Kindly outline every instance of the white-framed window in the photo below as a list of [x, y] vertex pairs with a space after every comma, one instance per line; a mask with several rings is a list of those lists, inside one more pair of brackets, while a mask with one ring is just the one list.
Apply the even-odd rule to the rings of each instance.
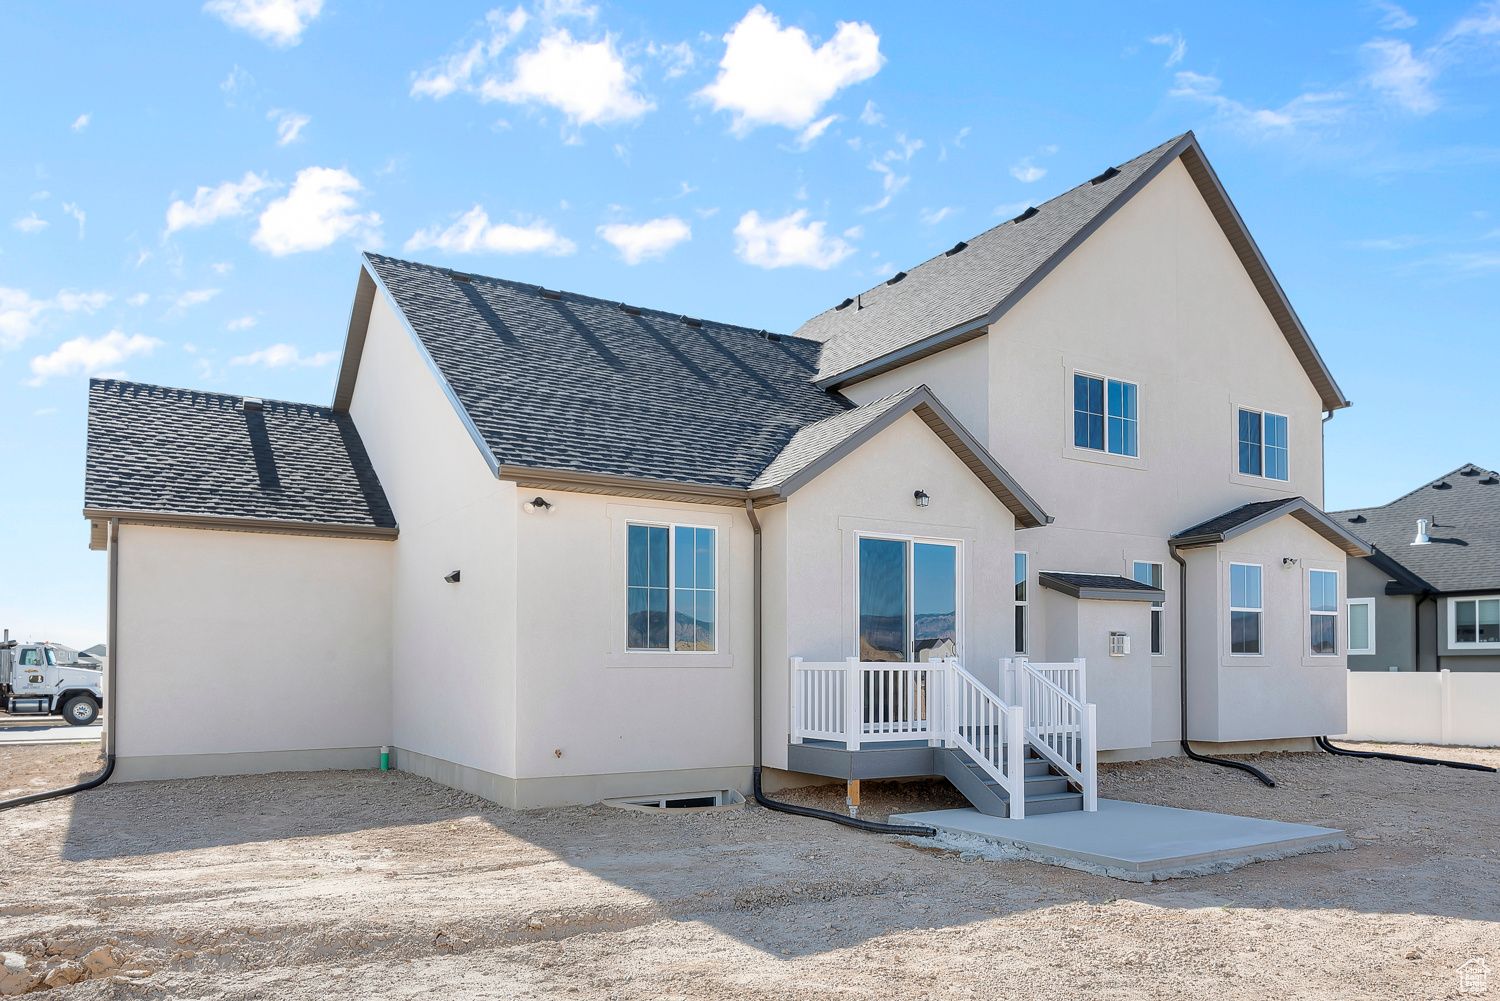
[[1242, 408], [1238, 409], [1238, 468], [1240, 474], [1284, 481], [1289, 479], [1287, 421], [1285, 416], [1272, 413]]
[[717, 529], [694, 525], [629, 523], [627, 527], [626, 648], [633, 651], [653, 650], [704, 653], [717, 652], [717, 590], [716, 585]]
[[1335, 571], [1312, 569], [1309, 574], [1310, 652], [1313, 656], [1337, 656], [1339, 594], [1339, 574]]
[[882, 662], [926, 662], [959, 655], [960, 575], [960, 545], [959, 541], [861, 534], [857, 538], [857, 629], [860, 661]]
[[[1164, 601], [1151, 601], [1151, 654], [1159, 657], [1164, 651]], [[1164, 564], [1142, 561], [1134, 561], [1132, 579], [1158, 589], [1163, 588]]]
[[1074, 373], [1074, 446], [1123, 456], [1138, 457], [1137, 384], [1126, 381]]
[[1500, 597], [1448, 598], [1448, 633], [1449, 647], [1461, 649], [1495, 649], [1500, 652]]
[[1016, 654], [1025, 654], [1028, 648], [1029, 591], [1028, 587], [1029, 567], [1029, 555], [1024, 552], [1016, 552], [1014, 558], [1014, 583], [1015, 621], [1014, 646]]
[[1372, 655], [1376, 653], [1376, 623], [1373, 597], [1346, 600], [1347, 622], [1346, 653], [1350, 655]]
[[1263, 567], [1255, 564], [1230, 563], [1230, 655], [1261, 655], [1263, 651], [1263, 608], [1262, 585]]

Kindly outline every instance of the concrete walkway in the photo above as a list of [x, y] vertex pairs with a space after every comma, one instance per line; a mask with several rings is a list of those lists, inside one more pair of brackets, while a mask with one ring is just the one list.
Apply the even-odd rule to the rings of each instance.
[[43, 723], [32, 725], [8, 725], [0, 728], [0, 746], [8, 745], [60, 743], [98, 742], [102, 736], [102, 724], [95, 724], [87, 726], [55, 725]]
[[1038, 856], [1038, 860], [1085, 868], [1136, 881], [1217, 871], [1265, 858], [1351, 846], [1342, 830], [1102, 799], [1096, 812], [1065, 812], [1018, 820], [990, 817], [970, 808], [896, 815], [890, 818], [891, 823], [929, 825], [951, 840], [987, 842], [999, 846], [1014, 846]]

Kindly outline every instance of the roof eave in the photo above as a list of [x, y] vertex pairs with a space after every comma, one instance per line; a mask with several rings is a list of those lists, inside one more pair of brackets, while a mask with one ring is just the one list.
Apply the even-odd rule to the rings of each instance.
[[1168, 541], [1175, 549], [1191, 549], [1217, 545], [1253, 531], [1285, 516], [1292, 516], [1311, 530], [1344, 551], [1347, 557], [1369, 557], [1372, 547], [1334, 522], [1328, 516], [1301, 497], [1295, 497], [1225, 531], [1204, 533], [1192, 536], [1174, 537]]
[[377, 540], [395, 540], [399, 534], [399, 526], [346, 525], [342, 524], [151, 511], [86, 507], [82, 515], [89, 520], [118, 519], [122, 524], [274, 534], [282, 534]]

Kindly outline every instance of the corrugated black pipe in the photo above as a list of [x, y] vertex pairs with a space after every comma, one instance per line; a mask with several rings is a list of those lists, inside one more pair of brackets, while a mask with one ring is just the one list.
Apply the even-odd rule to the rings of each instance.
[[1180, 686], [1180, 745], [1186, 756], [1192, 760], [1242, 770], [1253, 775], [1268, 787], [1275, 787], [1276, 783], [1262, 771], [1246, 763], [1202, 755], [1194, 751], [1188, 743], [1187, 644], [1187, 565], [1175, 546], [1168, 544], [1172, 559], [1180, 566], [1179, 607], [1180, 632], [1179, 639]]
[[111, 753], [107, 757], [104, 771], [94, 778], [68, 787], [30, 794], [0, 801], [0, 811], [70, 795], [95, 788], [103, 784], [110, 778], [115, 766], [115, 757]]
[[762, 574], [763, 558], [761, 525], [756, 514], [753, 501], [746, 499], [745, 507], [753, 532], [753, 616], [754, 624], [753, 647], [754, 710], [753, 755], [753, 793], [756, 803], [773, 810], [828, 821], [872, 833], [900, 835], [910, 837], [936, 837], [937, 831], [930, 827], [886, 824], [849, 817], [833, 812], [772, 800], [763, 794], [761, 780], [763, 753], [762, 714], [763, 669], [762, 662]]
[[1326, 735], [1314, 738], [1321, 748], [1331, 754], [1367, 758], [1375, 758], [1415, 764], [1436, 765], [1459, 769], [1494, 773], [1500, 770], [1494, 767], [1474, 763], [1427, 758], [1382, 752], [1362, 751], [1339, 747], [1332, 744]]

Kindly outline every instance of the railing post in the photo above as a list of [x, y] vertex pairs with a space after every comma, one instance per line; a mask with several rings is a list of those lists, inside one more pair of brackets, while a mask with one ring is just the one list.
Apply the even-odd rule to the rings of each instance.
[[848, 750], [859, 751], [863, 720], [863, 700], [861, 663], [857, 657], [847, 657], [846, 663], [845, 743]]
[[792, 657], [790, 661], [789, 700], [789, 713], [790, 725], [789, 738], [791, 743], [798, 744], [803, 742], [801, 725], [803, 721], [801, 699], [802, 693], [799, 688], [801, 657]]
[[1029, 682], [1028, 670], [1029, 666], [1027, 659], [1023, 657], [1014, 659], [1015, 699], [1015, 703], [1022, 711], [1023, 728], [1032, 718], [1029, 700], [1031, 686]]
[[1087, 704], [1086, 689], [1086, 658], [1075, 658], [1073, 662], [1077, 670], [1077, 692], [1075, 696], [1078, 702]]
[[1009, 815], [1011, 819], [1025, 819], [1025, 743], [1023, 713], [1021, 706], [1012, 706], [1005, 712], [1006, 720], [1005, 753], [1007, 761], [1006, 776], [1009, 781]]
[[1012, 658], [1001, 658], [1000, 685], [1000, 695], [1006, 703], [1012, 705], [1016, 704], [1015, 693], [1014, 662]]
[[1082, 759], [1080, 763], [1083, 782], [1083, 809], [1089, 812], [1097, 811], [1097, 758], [1096, 705], [1089, 703], [1084, 705], [1084, 716], [1081, 729], [1083, 738], [1081, 752]]

